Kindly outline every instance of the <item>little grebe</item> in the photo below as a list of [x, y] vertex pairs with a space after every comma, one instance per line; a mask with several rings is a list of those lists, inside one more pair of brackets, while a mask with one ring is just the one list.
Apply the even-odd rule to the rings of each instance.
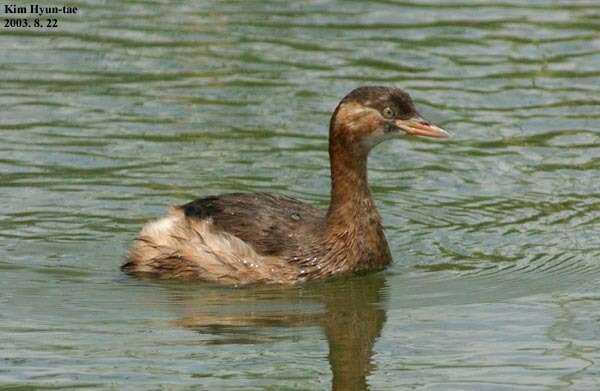
[[380, 216], [371, 197], [367, 181], [367, 157], [370, 149], [384, 140], [406, 136], [448, 137], [446, 132], [424, 120], [417, 112], [409, 95], [401, 89], [368, 86], [355, 89], [342, 99], [332, 115], [329, 132], [329, 149], [332, 185], [329, 209], [318, 209], [297, 200], [276, 194], [262, 193], [245, 194], [237, 193], [205, 197], [180, 206], [173, 207], [166, 218], [146, 224], [131, 249], [127, 262], [121, 269], [132, 274], [147, 274], [165, 278], [197, 280], [236, 285], [259, 283], [291, 284], [346, 273], [365, 272], [384, 268], [391, 260], [390, 250], [383, 232]]

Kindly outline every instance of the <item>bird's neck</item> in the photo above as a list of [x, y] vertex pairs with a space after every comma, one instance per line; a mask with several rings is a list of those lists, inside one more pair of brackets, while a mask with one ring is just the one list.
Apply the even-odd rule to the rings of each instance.
[[379, 269], [388, 264], [391, 259], [389, 248], [384, 234], [380, 216], [370, 193], [367, 180], [367, 152], [342, 150], [346, 147], [333, 139], [330, 143], [330, 153], [332, 182], [331, 199], [325, 226], [325, 238], [328, 248], [331, 248], [334, 256], [330, 260], [335, 268], [340, 268], [340, 258], [344, 260], [343, 268], [347, 270], [360, 271]]
[[356, 150], [354, 144], [330, 132], [329, 155], [330, 153], [332, 187], [330, 204], [319, 242], [317, 254], [300, 262], [305, 278], [311, 278], [328, 276], [341, 272], [360, 272], [381, 269], [391, 261], [391, 255], [384, 235], [380, 216], [373, 201], [367, 182], [367, 158], [368, 150]]
[[374, 212], [378, 216], [368, 185], [367, 172], [367, 151], [357, 150], [352, 150], [352, 147], [332, 138], [330, 142], [329, 150], [331, 166], [331, 198], [327, 218], [328, 226], [349, 225], [360, 223], [361, 219]]

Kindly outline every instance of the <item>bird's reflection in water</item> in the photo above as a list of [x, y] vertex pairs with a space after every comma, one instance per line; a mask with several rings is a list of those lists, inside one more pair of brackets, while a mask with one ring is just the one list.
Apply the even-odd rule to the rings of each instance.
[[223, 343], [258, 343], [251, 335], [245, 339], [244, 335], [256, 327], [303, 327], [318, 326], [322, 328], [329, 345], [329, 361], [333, 375], [332, 390], [368, 390], [367, 378], [374, 368], [372, 358], [374, 345], [380, 333], [386, 318], [384, 303], [386, 280], [382, 273], [367, 275], [305, 285], [291, 289], [274, 288], [268, 287], [237, 289], [212, 288], [202, 289], [201, 295], [192, 295], [190, 291], [182, 292], [183, 316], [174, 322], [179, 326], [222, 337]]

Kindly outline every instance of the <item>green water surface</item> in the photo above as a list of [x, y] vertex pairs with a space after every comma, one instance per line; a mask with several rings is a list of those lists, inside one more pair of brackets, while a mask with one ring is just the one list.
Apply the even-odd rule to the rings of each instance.
[[[57, 29], [0, 28], [0, 388], [268, 390], [599, 390], [600, 384], [600, 3], [596, 1], [445, 0], [313, 1], [88, 1], [68, 2], [80, 9], [77, 15], [58, 17]], [[164, 214], [167, 206], [207, 195], [236, 191], [274, 191], [325, 207], [329, 196], [327, 133], [329, 116], [342, 95], [365, 83], [401, 87], [410, 92], [425, 117], [454, 133], [450, 141], [412, 140], [390, 142], [376, 148], [369, 159], [371, 188], [383, 219], [395, 264], [384, 273], [292, 288], [233, 289], [199, 284], [130, 279], [119, 271], [129, 245], [144, 222]]]

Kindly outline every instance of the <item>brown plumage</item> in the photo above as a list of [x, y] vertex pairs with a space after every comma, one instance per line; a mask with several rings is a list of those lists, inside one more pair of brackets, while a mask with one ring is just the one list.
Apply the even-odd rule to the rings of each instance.
[[289, 284], [351, 272], [365, 272], [383, 268], [392, 260], [384, 234], [380, 217], [371, 196], [367, 181], [367, 156], [372, 147], [387, 139], [410, 135], [445, 137], [447, 133], [419, 117], [409, 96], [402, 90], [383, 87], [361, 87], [351, 92], [339, 104], [331, 117], [329, 137], [332, 185], [330, 205], [328, 209], [318, 209], [294, 199], [269, 193], [238, 193], [207, 197], [173, 208], [167, 217], [146, 225], [132, 247], [124, 271], [135, 274], [149, 274], [164, 278], [198, 280], [237, 285], [256, 283]]

